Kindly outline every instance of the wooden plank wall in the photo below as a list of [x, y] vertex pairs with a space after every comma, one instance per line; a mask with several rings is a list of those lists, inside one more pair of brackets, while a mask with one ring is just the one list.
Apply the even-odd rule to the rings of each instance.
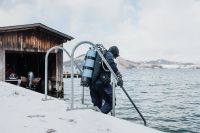
[[54, 46], [59, 44], [59, 39], [49, 34], [45, 34], [44, 32], [40, 31], [26, 31], [22, 32], [18, 31], [19, 32], [11, 32], [5, 33], [2, 35], [2, 39], [3, 47], [6, 49], [4, 50], [19, 51], [36, 52], [45, 52], [50, 48]]
[[[30, 31], [23, 31], [9, 32], [1, 34], [0, 35], [0, 40], [1, 38], [0, 45], [0, 81], [3, 80], [5, 80], [5, 50], [13, 51], [32, 52], [47, 52], [47, 50], [56, 45], [62, 44], [61, 43], [62, 41], [57, 37], [45, 32], [41, 30], [32, 30]], [[51, 68], [51, 71], [49, 68], [49, 72], [53, 74], [51, 76], [56, 77], [57, 81], [63, 81], [63, 53], [61, 50], [56, 56], [56, 66]]]

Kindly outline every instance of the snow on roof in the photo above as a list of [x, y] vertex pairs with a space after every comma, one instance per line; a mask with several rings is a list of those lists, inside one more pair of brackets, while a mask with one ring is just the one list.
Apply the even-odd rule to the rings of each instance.
[[13, 133], [11, 132], [22, 133], [67, 133], [135, 133], [133, 132], [142, 133], [161, 133], [161, 132], [144, 126], [142, 125], [136, 124], [107, 115], [91, 110], [80, 110], [66, 111], [66, 108], [70, 105], [67, 105], [64, 101], [53, 98], [50, 98], [53, 100], [43, 101], [42, 99], [44, 95], [7, 83], [0, 81], [0, 106], [1, 104], [0, 113], [0, 132], [7, 133]]

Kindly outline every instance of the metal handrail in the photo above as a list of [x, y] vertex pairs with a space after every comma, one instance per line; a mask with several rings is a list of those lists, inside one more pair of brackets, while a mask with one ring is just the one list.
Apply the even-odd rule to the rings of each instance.
[[116, 81], [113, 77], [112, 79], [112, 84], [113, 88], [112, 97], [113, 95], [112, 100], [113, 101], [112, 104], [113, 102], [112, 107], [112, 111], [111, 115], [114, 116], [115, 116], [115, 105], [116, 101], [115, 96], [116, 85]]
[[[54, 50], [59, 49], [65, 51], [65, 52], [69, 57], [71, 60], [71, 57], [67, 50], [60, 46], [55, 46], [51, 48], [47, 51], [47, 52], [45, 56], [45, 96], [44, 100], [47, 100], [47, 84], [48, 70], [48, 64], [47, 66], [48, 61], [48, 57], [50, 53]], [[75, 62], [74, 64], [76, 65], [80, 72], [83, 72], [81, 70]]]
[[[80, 45], [84, 44], [88, 44], [92, 46], [93, 46], [100, 56], [103, 61], [106, 65], [108, 69], [109, 69], [111, 73], [117, 81], [119, 80], [115, 73], [114, 72], [111, 67], [106, 60], [103, 55], [99, 50], [97, 46], [91, 42], [87, 41], [83, 41], [79, 43], [73, 48], [73, 49], [71, 53], [71, 90], [72, 88], [71, 93], [71, 109], [75, 108], [74, 107], [74, 77], [73, 79], [74, 74], [74, 70], [73, 66], [74, 60], [74, 55], [75, 51]], [[129, 100], [132, 104], [136, 110], [137, 111], [144, 122], [145, 127], [146, 125], [146, 121], [142, 114], [140, 112], [136, 105], [134, 104], [133, 100], [132, 100], [127, 92], [123, 86], [121, 86], [122, 89], [128, 98]], [[113, 103], [111, 104], [114, 104], [113, 106], [115, 106], [115, 98], [113, 98]], [[115, 93], [112, 94], [115, 95]]]

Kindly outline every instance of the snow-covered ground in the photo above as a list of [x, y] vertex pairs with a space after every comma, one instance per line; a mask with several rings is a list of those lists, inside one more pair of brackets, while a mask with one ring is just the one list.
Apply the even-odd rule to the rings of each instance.
[[66, 108], [70, 105], [67, 105], [64, 101], [53, 98], [47, 101], [43, 101], [44, 95], [40, 94], [36, 92], [0, 81], [0, 132], [3, 133], [64, 133], [162, 133], [159, 131], [146, 127], [123, 120], [91, 110], [87, 109], [83, 110], [66, 111]]

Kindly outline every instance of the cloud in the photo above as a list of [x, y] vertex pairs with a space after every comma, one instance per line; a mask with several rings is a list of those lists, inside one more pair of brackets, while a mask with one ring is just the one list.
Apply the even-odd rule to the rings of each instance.
[[126, 58], [130, 57], [134, 60], [149, 60], [153, 59], [164, 58], [172, 60], [183, 61], [189, 61], [199, 62], [199, 58], [200, 56], [199, 52], [200, 44], [199, 46], [200, 41], [198, 36], [200, 32], [199, 27], [200, 29], [199, 22], [200, 17], [197, 12], [200, 12], [200, 3], [196, 1], [178, 1], [162, 0], [160, 1], [156, 0], [150, 1], [144, 0], [139, 2], [140, 8], [137, 14], [138, 17], [136, 25], [134, 25], [131, 23], [126, 23], [119, 26], [118, 33], [113, 39], [116, 38], [122, 42], [119, 43], [124, 44], [121, 48], [123, 53], [122, 54], [126, 56]]
[[[40, 22], [58, 30], [59, 30], [76, 38], [75, 40], [64, 46], [68, 49], [71, 50], [74, 44], [83, 40], [89, 40], [95, 43], [103, 43], [107, 48], [112, 45], [117, 45], [120, 49], [120, 55], [128, 59], [135, 60], [148, 60], [162, 58], [178, 61], [195, 62], [199, 62], [200, 54], [199, 55], [200, 43], [200, 24], [200, 1], [194, 0], [147, 0], [100, 0], [102, 1], [96, 0], [56, 0], [58, 1], [50, 0], [0, 0], [0, 15], [1, 19], [0, 24], [1, 26], [22, 24]], [[77, 50], [79, 54], [85, 51]]]
[[[197, 12], [200, 12], [200, 3], [196, 1], [190, 1], [186, 0], [180, 1], [181, 0], [173, 1], [171, 0], [151, 1], [152, 3], [145, 1], [142, 1], [143, 9], [140, 13], [139, 26], [141, 31], [145, 31], [149, 33], [151, 39], [150, 44], [152, 48], [149, 50], [156, 50], [159, 56], [165, 56], [165, 57], [177, 60], [187, 60], [185, 61], [193, 60], [197, 61], [200, 56], [197, 49], [200, 47], [199, 44], [200, 41], [198, 36], [200, 32], [200, 27], [198, 23], [200, 22], [200, 17]], [[160, 55], [159, 53], [158, 51], [160, 51]]]

